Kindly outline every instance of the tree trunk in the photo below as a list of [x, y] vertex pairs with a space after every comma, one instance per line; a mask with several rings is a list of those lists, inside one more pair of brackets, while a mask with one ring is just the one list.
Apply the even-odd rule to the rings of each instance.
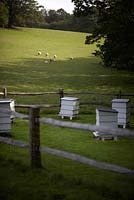
[[15, 8], [14, 10], [14, 0], [13, 1], [9, 1], [8, 6], [8, 13], [9, 11], [8, 16], [8, 28], [12, 28], [14, 24]]

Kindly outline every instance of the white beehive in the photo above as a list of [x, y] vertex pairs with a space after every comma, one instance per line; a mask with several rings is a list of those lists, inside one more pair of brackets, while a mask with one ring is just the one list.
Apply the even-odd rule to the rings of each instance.
[[118, 112], [116, 110], [107, 108], [97, 108], [96, 111], [96, 125], [108, 126], [112, 127], [116, 127], [118, 126], [117, 123], [117, 116]]
[[128, 124], [129, 126], [130, 116], [130, 103], [129, 99], [113, 99], [112, 102], [112, 108], [118, 111], [118, 125], [124, 126], [122, 127], [125, 128]]
[[69, 117], [71, 121], [72, 119], [72, 118], [76, 116], [79, 112], [79, 100], [78, 98], [70, 97], [64, 97], [62, 98], [61, 99], [61, 106], [59, 115], [63, 118], [62, 119], [65, 117]]
[[11, 128], [11, 121], [10, 117], [11, 115], [10, 110], [10, 106], [11, 100], [5, 99], [0, 99], [0, 132], [4, 132], [6, 133], [10, 132]]
[[[96, 111], [96, 125], [99, 126], [109, 127], [114, 128], [118, 128], [117, 120], [117, 116], [118, 112], [116, 110], [107, 108], [97, 108]], [[103, 133], [96, 131], [95, 130], [94, 135], [97, 137], [102, 136], [103, 139], [106, 138], [108, 139], [113, 138], [115, 139], [116, 138], [114, 135], [114, 137], [109, 133]]]

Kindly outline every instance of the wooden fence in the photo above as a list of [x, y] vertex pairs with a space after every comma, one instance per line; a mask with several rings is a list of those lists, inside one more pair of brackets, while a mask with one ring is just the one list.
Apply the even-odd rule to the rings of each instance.
[[[30, 120], [30, 126], [29, 130], [30, 134], [30, 140], [29, 144], [27, 144], [21, 141], [16, 141], [9, 138], [1, 137], [0, 138], [0, 142], [26, 148], [30, 148], [31, 167], [40, 167], [42, 166], [41, 161], [41, 151], [44, 151], [48, 153], [60, 156], [83, 163], [103, 169], [105, 169], [116, 172], [123, 173], [129, 173], [134, 174], [134, 170], [127, 169], [116, 165], [107, 164], [102, 162], [100, 162], [75, 154], [46, 147], [40, 147], [40, 123], [46, 123], [62, 127], [79, 129], [87, 131], [96, 131], [103, 132], [103, 134], [108, 133], [112, 134], [113, 136], [117, 136], [134, 137], [134, 131], [126, 129], [115, 128], [103, 127], [90, 124], [85, 124], [70, 122], [65, 122], [60, 120], [56, 120], [51, 118], [40, 118], [39, 114], [40, 112], [40, 108], [36, 106], [32, 106], [29, 110], [29, 115], [26, 115], [15, 112], [11, 113], [13, 114], [17, 117], [22, 119], [29, 120]], [[6, 109], [0, 109], [0, 112], [11, 112], [10, 110]]]
[[[108, 96], [114, 98], [134, 97], [134, 93], [125, 93], [120, 90], [121, 91], [113, 93], [109, 92], [105, 92], [89, 91], [74, 91], [68, 92], [63, 89], [60, 89], [56, 91], [52, 91], [36, 92], [10, 92], [6, 89], [8, 88], [3, 88], [3, 91], [0, 92], [0, 95], [4, 98], [8, 98], [8, 96], [32, 96], [53, 95], [57, 95], [59, 98], [59, 104], [50, 104], [52, 105], [46, 104], [41, 104], [40, 107], [49, 107], [47, 108], [54, 107], [58, 107], [60, 106], [60, 102], [61, 98], [67, 95], [85, 95]], [[92, 100], [88, 101], [80, 101], [80, 105], [86, 105], [90, 104], [99, 105], [103, 105], [104, 103], [103, 101], [99, 101]], [[16, 104], [16, 107], [20, 107], [27, 108], [31, 107], [33, 105]], [[131, 108], [134, 108], [134, 104], [132, 102], [131, 104]]]
[[57, 91], [52, 91], [36, 92], [10, 92], [6, 89], [8, 88], [3, 88], [3, 91], [0, 92], [0, 96], [1, 95], [5, 98], [9, 95], [24, 95], [22, 96], [27, 95], [25, 96], [29, 95], [27, 96], [32, 95], [30, 96], [39, 95], [52, 94], [56, 94], [60, 96], [60, 98], [66, 95], [70, 95], [75, 94], [73, 95], [80, 94], [84, 94], [84, 95], [88, 94], [86, 95], [90, 94], [101, 95], [114, 96], [118, 98], [121, 98], [125, 96], [127, 97], [128, 96], [134, 96], [134, 93], [125, 93], [120, 90], [121, 91], [113, 93], [109, 92], [105, 92], [89, 91], [76, 91], [68, 92], [70, 91], [66, 92], [64, 89], [60, 89]]

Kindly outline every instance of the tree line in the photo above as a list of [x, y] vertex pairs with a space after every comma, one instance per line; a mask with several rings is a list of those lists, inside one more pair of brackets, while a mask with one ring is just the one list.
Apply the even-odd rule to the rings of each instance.
[[43, 6], [39, 5], [37, 1], [35, 0], [1, 0], [0, 3], [0, 26], [2, 27], [6, 27], [11, 28], [15, 26], [29, 27], [33, 27], [53, 29], [68, 30], [73, 31], [88, 32], [92, 32], [92, 31], [94, 27], [94, 20], [93, 16], [88, 15], [84, 17], [82, 16], [78, 18], [74, 14], [70, 14], [68, 13], [63, 9], [54, 10], [50, 9], [51, 10], [46, 10]]

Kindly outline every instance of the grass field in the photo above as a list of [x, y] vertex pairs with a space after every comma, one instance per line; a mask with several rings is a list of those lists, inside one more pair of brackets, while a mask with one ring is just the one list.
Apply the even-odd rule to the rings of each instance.
[[[12, 30], [2, 30], [1, 28], [0, 33], [0, 66], [1, 86], [5, 86], [11, 91], [34, 91], [55, 90], [61, 88], [68, 90], [89, 90], [118, 91], [121, 89], [128, 92], [132, 92], [134, 88], [134, 81], [133, 79], [134, 73], [126, 72], [121, 71], [120, 73], [114, 70], [110, 70], [102, 67], [99, 63], [99, 60], [90, 54], [94, 51], [95, 47], [94, 45], [89, 46], [84, 44], [86, 33], [79, 33], [58, 31], [48, 30], [32, 29]], [[55, 53], [57, 56], [57, 62], [50, 63], [46, 64], [44, 61], [46, 51], [49, 52], [50, 59]], [[42, 52], [42, 54], [39, 58], [37, 55], [38, 50]], [[74, 58], [73, 60], [69, 60], [70, 56]]]
[[[95, 45], [89, 46], [84, 44], [86, 33], [80, 33], [24, 28], [26, 29], [10, 30], [0, 29], [0, 88], [7, 87], [8, 91], [21, 91], [25, 92], [50, 91], [57, 91], [60, 87], [68, 91], [96, 91], [117, 92], [121, 90], [124, 92], [134, 92], [134, 73], [130, 72], [112, 70], [102, 67], [99, 59], [94, 57], [91, 53], [95, 49]], [[84, 165], [65, 159], [42, 153], [42, 159], [43, 169], [33, 170], [29, 168], [29, 151], [1, 144], [0, 149], [0, 179], [1, 183], [0, 190], [0, 199], [5, 200], [20, 200], [24, 199], [39, 200], [76, 200], [80, 199], [87, 200], [91, 199], [98, 200], [133, 200], [134, 193], [133, 189], [134, 185], [134, 176], [124, 175], [119, 174], [98, 169]], [[44, 124], [46, 125], [41, 125], [41, 145], [76, 153], [97, 160], [115, 164], [129, 168], [134, 170], [134, 139], [121, 138], [117, 141], [108, 141], [102, 142], [94, 140], [91, 133], [70, 129], [56, 127]], [[28, 122], [17, 119], [12, 128], [12, 138], [29, 142], [29, 126]], [[52, 96], [48, 95], [47, 96], [29, 97], [23, 97], [13, 96], [17, 103], [57, 103], [58, 99], [56, 95]], [[80, 115], [73, 121], [87, 123], [95, 123], [95, 106], [89, 106], [80, 109]], [[58, 109], [49, 110], [43, 110], [42, 116], [51, 116], [58, 119]], [[45, 53], [48, 52], [50, 59], [55, 53], [57, 56], [57, 62], [45, 63]], [[92, 98], [93, 101], [99, 97], [94, 96], [83, 96], [79, 97], [83, 99]], [[134, 117], [132, 111], [131, 122], [131, 128], [133, 128]], [[42, 52], [42, 56], [37, 56], [38, 51]], [[75, 58], [72, 60], [68, 59], [71, 57]]]

